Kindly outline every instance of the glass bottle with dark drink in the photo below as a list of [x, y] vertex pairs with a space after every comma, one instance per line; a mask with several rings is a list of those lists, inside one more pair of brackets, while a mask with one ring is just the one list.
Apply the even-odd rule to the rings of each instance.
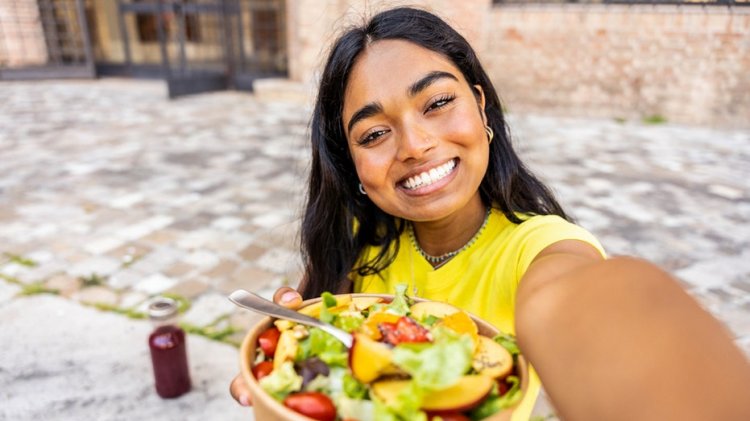
[[186, 346], [186, 337], [184, 331], [176, 325], [178, 312], [176, 301], [168, 298], [160, 297], [150, 304], [148, 310], [149, 316], [156, 327], [149, 337], [149, 344], [154, 371], [156, 392], [163, 398], [172, 398], [177, 397], [191, 390], [191, 383], [188, 366]]

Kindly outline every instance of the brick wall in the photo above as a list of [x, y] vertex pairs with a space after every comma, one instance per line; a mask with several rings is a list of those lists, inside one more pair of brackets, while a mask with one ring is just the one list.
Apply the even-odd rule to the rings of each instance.
[[47, 62], [47, 52], [44, 35], [36, 0], [0, 0], [0, 67], [18, 67], [32, 65], [40, 65]]
[[288, 38], [290, 79], [307, 83], [312, 91], [326, 51], [336, 34], [352, 22], [362, 23], [363, 18], [383, 9], [401, 4], [411, 4], [437, 12], [467, 37], [479, 53], [508, 109], [515, 112], [532, 112], [565, 115], [636, 119], [659, 116], [671, 121], [693, 124], [750, 127], [750, 7], [575, 5], [520, 5], [492, 6], [491, 0], [380, 1], [298, 0], [288, 3]]
[[289, 60], [289, 73], [292, 80], [314, 85], [330, 45], [343, 30], [349, 26], [362, 24], [371, 16], [382, 10], [402, 5], [416, 6], [435, 12], [448, 21], [474, 44], [480, 44], [484, 33], [482, 26], [485, 17], [491, 6], [491, 0], [305, 0], [287, 1], [287, 32]]
[[709, 124], [750, 127], [750, 8], [663, 6], [536, 5], [493, 7], [485, 27], [489, 29], [482, 53], [483, 60], [508, 108], [518, 112], [541, 112], [568, 115], [638, 119], [658, 115], [672, 121], [693, 124]]

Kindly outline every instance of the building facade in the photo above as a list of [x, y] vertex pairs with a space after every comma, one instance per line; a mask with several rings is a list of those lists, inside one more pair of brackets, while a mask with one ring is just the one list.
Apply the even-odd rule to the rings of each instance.
[[250, 89], [256, 78], [287, 76], [285, 1], [281, 0], [4, 0], [0, 5], [0, 79], [24, 79], [42, 77], [91, 77], [113, 75], [139, 77], [162, 77], [168, 81], [170, 96], [227, 88]]
[[[180, 84], [204, 90], [231, 87], [247, 90], [260, 77], [284, 77], [303, 84], [311, 93], [327, 49], [334, 37], [349, 25], [361, 23], [378, 11], [400, 5], [413, 5], [437, 12], [469, 39], [485, 65], [507, 108], [512, 112], [531, 112], [624, 119], [657, 119], [691, 124], [750, 127], [750, 7], [747, 0], [726, 0], [720, 3], [643, 4], [644, 0], [587, 0], [595, 3], [573, 3], [551, 0], [539, 4], [520, 0], [409, 0], [191, 0], [6, 0], [0, 4], [0, 80], [44, 70], [50, 75], [64, 63], [86, 63], [72, 74], [87, 72], [91, 77], [110, 74], [138, 76], [159, 75], [171, 80], [178, 94]], [[69, 17], [74, 9], [83, 25], [68, 25], [67, 33], [79, 35], [81, 49], [55, 47], [63, 37], [51, 40], [49, 5], [64, 5]]]

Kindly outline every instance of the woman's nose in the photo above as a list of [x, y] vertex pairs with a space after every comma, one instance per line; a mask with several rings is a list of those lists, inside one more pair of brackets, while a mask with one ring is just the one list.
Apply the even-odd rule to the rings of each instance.
[[411, 126], [403, 129], [399, 138], [398, 147], [397, 158], [402, 161], [410, 159], [419, 159], [423, 157], [425, 153], [436, 146], [436, 140], [429, 132], [422, 127], [418, 126]]

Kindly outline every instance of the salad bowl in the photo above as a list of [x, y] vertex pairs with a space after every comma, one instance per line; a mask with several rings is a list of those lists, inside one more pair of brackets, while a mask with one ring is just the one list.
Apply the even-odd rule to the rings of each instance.
[[[292, 409], [264, 389], [256, 376], [261, 377], [258, 373], [259, 362], [265, 358], [260, 341], [267, 331], [279, 325], [280, 320], [269, 317], [265, 317], [249, 330], [241, 345], [240, 352], [241, 373], [251, 392], [255, 419], [259, 420], [314, 421], [318, 419], [329, 419], [325, 417], [310, 418]], [[372, 367], [378, 367], [379, 356], [372, 353], [371, 349], [380, 350], [390, 353], [389, 348], [377, 341], [373, 348], [365, 346], [369, 339], [355, 333], [355, 342], [353, 347], [348, 350], [348, 371], [356, 378], [366, 383], [375, 378]], [[520, 402], [528, 386], [528, 366], [523, 356], [519, 354], [514, 358], [513, 375], [517, 377], [517, 397], [512, 404], [489, 416], [481, 419], [488, 421], [503, 421], [510, 420], [513, 411]], [[389, 303], [394, 299], [394, 295], [354, 293], [334, 296], [339, 302], [374, 302]], [[494, 338], [499, 332], [493, 325], [467, 312], [462, 312], [469, 316], [476, 326], [478, 336], [485, 337], [480, 339]], [[320, 309], [326, 306], [325, 301], [319, 297], [304, 301], [298, 311], [317, 317], [320, 317]], [[395, 387], [399, 380], [376, 382], [378, 389], [376, 396], [387, 399], [395, 397], [399, 393], [391, 391], [391, 385]], [[372, 416], [352, 417], [351, 413], [344, 417], [340, 414], [331, 420], [377, 420]], [[443, 303], [429, 301], [416, 297], [408, 297], [412, 303], [436, 303], [438, 310]], [[436, 410], [428, 413], [428, 419], [436, 415], [451, 414], [458, 411], [448, 410]], [[447, 401], [455, 397], [456, 393], [449, 393], [435, 399]], [[302, 401], [302, 405], [316, 406], [316, 401]], [[477, 389], [476, 385], [467, 385], [467, 389]], [[475, 375], [466, 377], [479, 378], [485, 376]], [[355, 373], [356, 367], [364, 367]], [[358, 339], [362, 345], [358, 348]], [[369, 348], [364, 351], [359, 351], [363, 348]], [[277, 365], [272, 361], [275, 370]], [[375, 393], [374, 388], [369, 393]], [[386, 387], [381, 385], [390, 384]]]

